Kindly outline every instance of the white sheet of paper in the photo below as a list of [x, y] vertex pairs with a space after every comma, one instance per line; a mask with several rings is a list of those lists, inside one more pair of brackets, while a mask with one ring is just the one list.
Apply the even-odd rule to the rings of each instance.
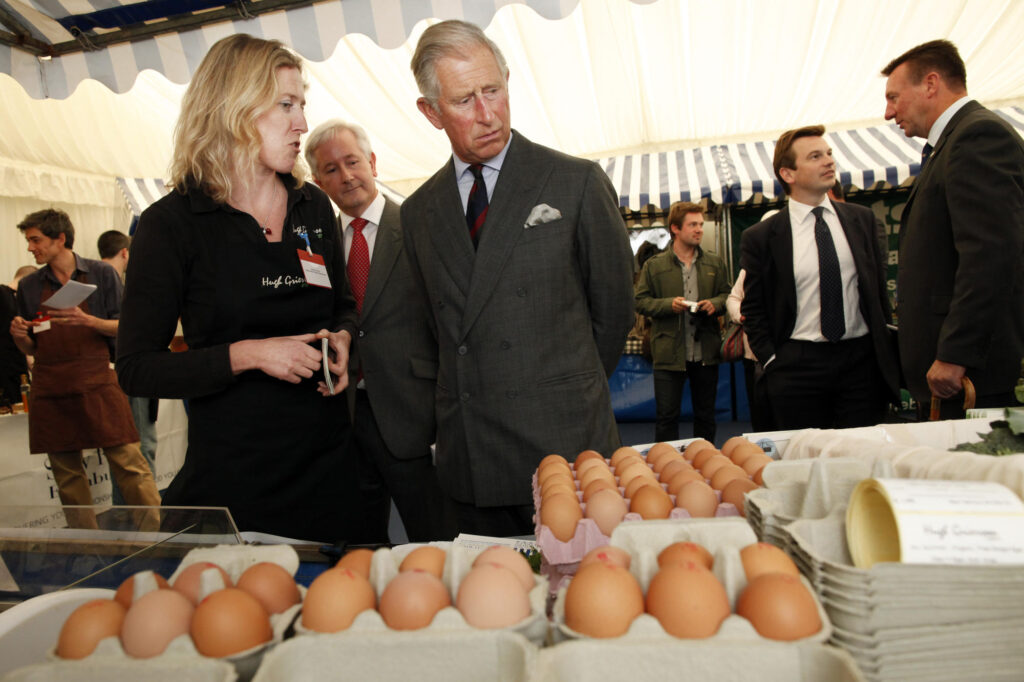
[[329, 358], [329, 341], [326, 337], [321, 339], [322, 359], [323, 370], [326, 384], [330, 395], [335, 395], [333, 380], [328, 366]]
[[97, 287], [93, 284], [85, 284], [74, 280], [70, 280], [48, 299], [41, 303], [55, 309], [63, 309], [77, 306], [87, 298]]

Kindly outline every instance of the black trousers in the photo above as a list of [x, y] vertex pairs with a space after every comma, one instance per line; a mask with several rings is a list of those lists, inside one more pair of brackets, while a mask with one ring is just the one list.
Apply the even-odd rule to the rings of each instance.
[[409, 459], [400, 459], [392, 454], [382, 437], [365, 390], [355, 389], [357, 398], [351, 445], [356, 456], [361, 493], [365, 506], [366, 522], [374, 542], [388, 543], [388, 527], [392, 498], [410, 541], [452, 540], [457, 534], [455, 512], [450, 502], [440, 489], [430, 450], [426, 448], [421, 456]]
[[766, 367], [762, 377], [775, 420], [775, 428], [782, 430], [809, 428], [845, 428], [874, 425], [882, 422], [886, 414], [887, 400], [883, 378], [877, 364], [870, 335], [833, 343], [825, 342], [787, 341], [777, 348], [775, 359]]
[[706, 365], [696, 362], [687, 362], [687, 372], [672, 370], [654, 370], [653, 375], [656, 406], [656, 419], [655, 440], [660, 442], [679, 440], [679, 415], [685, 383], [689, 377], [692, 404], [694, 417], [693, 424], [693, 437], [703, 438], [713, 443], [716, 431], [715, 414], [719, 369], [717, 365]]

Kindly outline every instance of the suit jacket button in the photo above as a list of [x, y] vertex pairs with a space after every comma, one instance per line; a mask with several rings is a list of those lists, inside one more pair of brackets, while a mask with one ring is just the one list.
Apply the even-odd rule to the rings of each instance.
[[468, 392], [465, 392], [461, 393], [460, 398], [463, 402], [468, 402], [470, 399], [470, 395]]
[[525, 288], [521, 287], [517, 289], [517, 295], [520, 297], [525, 297], [527, 292]]
[[365, 335], [365, 334], [364, 330], [360, 329], [358, 332], [358, 336], [359, 338], [363, 338]]
[[445, 305], [444, 301], [438, 301], [437, 305], [439, 309], [440, 308], [444, 308], [445, 306]]
[[468, 353], [468, 349], [466, 345], [460, 345], [457, 350], [457, 351], [460, 356], [464, 356]]
[[513, 399], [517, 397], [518, 393], [515, 389], [511, 389], [506, 392], [506, 396], [511, 399]]
[[500, 345], [501, 349], [506, 350], [510, 348], [511, 344], [507, 340], [503, 340]]

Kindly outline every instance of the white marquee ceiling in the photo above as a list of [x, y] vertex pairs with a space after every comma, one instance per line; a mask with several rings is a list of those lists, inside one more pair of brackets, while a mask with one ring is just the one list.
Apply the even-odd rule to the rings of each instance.
[[[192, 40], [207, 45], [238, 29], [284, 39], [302, 53], [307, 42], [322, 52], [331, 41], [326, 20], [310, 22], [310, 17], [335, 16], [331, 31], [363, 30], [388, 46], [384, 48], [362, 33], [347, 33], [326, 61], [310, 61], [307, 111], [310, 127], [332, 116], [355, 120], [367, 127], [377, 155], [381, 181], [408, 192], [443, 163], [451, 151], [446, 140], [415, 109], [417, 93], [408, 65], [415, 42], [427, 23], [415, 17], [490, 17], [486, 32], [502, 47], [511, 68], [512, 125], [533, 139], [574, 154], [597, 159], [620, 154], [656, 152], [745, 140], [769, 139], [791, 126], [822, 122], [834, 130], [882, 123], [884, 79], [877, 74], [887, 61], [915, 44], [939, 37], [953, 39], [966, 59], [970, 94], [991, 106], [1024, 105], [1024, 5], [1020, 0], [647, 0], [524, 0], [559, 20], [546, 19], [529, 6], [500, 0], [336, 0], [306, 8], [305, 24], [280, 12], [249, 21], [207, 26], [193, 31]], [[14, 191], [44, 193], [55, 176], [85, 182], [104, 177], [157, 177], [165, 175], [182, 86], [152, 71], [143, 71], [129, 92], [119, 95], [93, 80], [84, 80], [64, 99], [39, 99], [39, 78], [31, 95], [10, 76], [0, 73], [0, 196]], [[124, 85], [137, 61], [123, 48], [107, 56], [121, 76], [114, 86]], [[190, 71], [168, 67], [169, 78], [184, 82]], [[315, 39], [298, 30], [302, 26], [320, 27]], [[22, 0], [25, 4], [40, 7], [43, 0]], [[64, 83], [74, 81], [69, 66]]]

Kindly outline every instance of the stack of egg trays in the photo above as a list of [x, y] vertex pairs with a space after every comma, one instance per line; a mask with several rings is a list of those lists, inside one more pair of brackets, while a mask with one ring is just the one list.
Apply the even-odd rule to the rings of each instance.
[[833, 625], [831, 642], [849, 651], [868, 680], [875, 682], [926, 680], [1021, 680], [1024, 669], [1024, 648], [1020, 644], [1020, 632], [1024, 625], [1024, 570], [1019, 566], [964, 566], [882, 563], [865, 570], [854, 567], [846, 545], [845, 514], [837, 512], [822, 519], [801, 519], [788, 526], [791, 539], [790, 551], [801, 570], [815, 586]]
[[[541, 650], [534, 682], [543, 682], [603, 679], [627, 679], [636, 682], [670, 679], [699, 682], [709, 679], [727, 682], [749, 680], [797, 682], [813, 680], [858, 681], [864, 679], [847, 653], [825, 644], [832, 632], [827, 613], [808, 581], [802, 580], [815, 598], [822, 624], [820, 632], [795, 642], [778, 642], [761, 637], [747, 620], [732, 612], [712, 637], [696, 640], [679, 639], [667, 634], [655, 618], [645, 613], [636, 618], [624, 636], [611, 639], [592, 639], [575, 632], [565, 624], [564, 605], [567, 586], [560, 587], [553, 609], [552, 639], [556, 645]], [[611, 544], [627, 551], [631, 557], [630, 571], [645, 590], [657, 569], [657, 555], [671, 543], [688, 541], [703, 545], [714, 557], [713, 571], [726, 588], [732, 609], [746, 581], [738, 550], [758, 540], [749, 526], [739, 517], [673, 521], [623, 522], [612, 533]]]
[[746, 517], [758, 538], [788, 551], [791, 544], [787, 526], [798, 519], [819, 519], [845, 508], [855, 486], [866, 477], [892, 477], [892, 464], [886, 460], [870, 461], [854, 458], [823, 458], [773, 462], [763, 472], [764, 486], [746, 494], [745, 509]]

